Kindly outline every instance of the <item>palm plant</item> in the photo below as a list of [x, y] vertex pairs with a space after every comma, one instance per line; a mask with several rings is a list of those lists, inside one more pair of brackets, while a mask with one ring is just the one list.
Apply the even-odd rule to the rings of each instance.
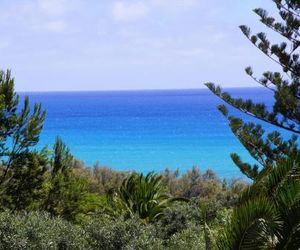
[[165, 190], [165, 189], [161, 183], [163, 177], [152, 172], [151, 172], [146, 175], [135, 173], [133, 173], [126, 178], [125, 178], [120, 187], [116, 190], [110, 190], [109, 195], [109, 202], [114, 208], [118, 208], [125, 212], [127, 216], [133, 217], [132, 216], [136, 215], [146, 223], [152, 222], [162, 216], [165, 209], [169, 207], [173, 201], [186, 200], [182, 198], [175, 198], [170, 196]]
[[300, 153], [286, 159], [281, 160], [273, 167], [266, 168], [262, 171], [253, 185], [249, 187], [242, 193], [238, 207], [235, 208], [231, 221], [226, 228], [218, 242], [219, 249], [299, 249], [300, 245]]

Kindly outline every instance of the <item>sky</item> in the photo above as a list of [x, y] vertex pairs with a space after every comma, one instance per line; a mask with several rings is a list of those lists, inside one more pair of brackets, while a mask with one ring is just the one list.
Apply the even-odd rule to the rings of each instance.
[[235, 87], [258, 86], [243, 72], [246, 66], [253, 65], [254, 72], [259, 76], [263, 71], [276, 68], [273, 64], [244, 37], [238, 28], [239, 24], [247, 24], [256, 32], [266, 30], [252, 10], [256, 7], [264, 7], [271, 12], [275, 10], [271, 0], [130, 0], [0, 0], [0, 28], [1, 32], [0, 47], [0, 69], [12, 69], [17, 91], [69, 91], [94, 90], [164, 89], [202, 88], [204, 82], [214, 82], [225, 87]]

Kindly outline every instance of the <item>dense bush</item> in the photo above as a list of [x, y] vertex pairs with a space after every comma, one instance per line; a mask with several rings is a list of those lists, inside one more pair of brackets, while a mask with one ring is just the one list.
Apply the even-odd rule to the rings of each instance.
[[[150, 249], [148, 250], [173, 249], [192, 249], [205, 249], [205, 243], [204, 232], [200, 217], [199, 221], [192, 217], [188, 216], [187, 209], [180, 211], [180, 208], [169, 209], [164, 218], [156, 223], [149, 224], [145, 224], [138, 218], [132, 218], [125, 220], [122, 218], [115, 218], [102, 214], [95, 215], [81, 222], [80, 225], [76, 225], [61, 218], [57, 217], [53, 217], [44, 212], [20, 212], [14, 213], [7, 211], [0, 213], [0, 249], [16, 250], [23, 249], [56, 249], [60, 250], [71, 249], [88, 249], [113, 250]], [[224, 221], [220, 223], [220, 218], [213, 221], [210, 225], [216, 236], [218, 230]], [[218, 217], [222, 217], [226, 210]]]
[[34, 212], [13, 214], [7, 211], [0, 214], [0, 249], [14, 250], [25, 249], [89, 249], [87, 238], [88, 238], [84, 230], [78, 226], [77, 226], [59, 218], [52, 218], [46, 213]]
[[125, 247], [132, 239], [137, 238], [143, 229], [143, 225], [136, 219], [127, 220], [125, 221], [121, 219], [116, 220], [108, 217], [104, 217], [97, 219], [96, 217], [88, 222], [84, 222], [82, 226], [86, 232], [89, 236], [89, 245], [94, 249], [112, 250], [121, 249]]
[[167, 249], [172, 250], [172, 249], [181, 250], [189, 249], [190, 250], [195, 250], [206, 249], [205, 246], [206, 248], [204, 237], [204, 233], [198, 225], [198, 227], [194, 226], [191, 226], [186, 229], [180, 233], [172, 236], [167, 245]]

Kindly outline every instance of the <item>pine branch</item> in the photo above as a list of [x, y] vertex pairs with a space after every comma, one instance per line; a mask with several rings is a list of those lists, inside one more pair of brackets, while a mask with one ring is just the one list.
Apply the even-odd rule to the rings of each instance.
[[289, 12], [294, 15], [300, 18], [300, 15], [297, 13], [293, 11], [289, 8], [285, 6], [278, 1], [277, 0], [273, 0], [273, 2], [275, 2], [277, 6], [278, 6], [287, 11], [288, 12]]
[[[276, 58], [281, 58], [282, 55], [279, 55], [277, 50], [277, 52], [271, 49], [269, 43], [266, 39], [264, 34], [262, 33], [258, 33], [256, 36], [254, 35], [250, 37], [250, 29], [243, 25], [239, 27], [243, 33], [250, 42], [264, 54], [270, 59], [274, 62], [279, 65], [283, 68], [285, 72], [288, 71], [297, 76], [299, 76], [300, 74], [300, 68], [298, 71], [286, 64], [282, 63], [280, 60], [278, 61], [269, 54], [274, 54], [278, 57]], [[261, 42], [258, 46], [256, 43], [258, 39], [257, 36], [260, 40]]]
[[[217, 96], [229, 104], [236, 109], [252, 117], [265, 122], [270, 123], [276, 126], [297, 134], [300, 134], [300, 129], [296, 129], [291, 125], [287, 126], [282, 123], [280, 123], [275, 119], [276, 115], [277, 114], [269, 113], [267, 112], [262, 104], [256, 104], [256, 106], [249, 100], [248, 99], [245, 103], [240, 99], [235, 99], [231, 97], [228, 93], [223, 93], [220, 87], [215, 87], [213, 83], [209, 83], [204, 84]], [[256, 110], [256, 112], [255, 113], [252, 111]]]

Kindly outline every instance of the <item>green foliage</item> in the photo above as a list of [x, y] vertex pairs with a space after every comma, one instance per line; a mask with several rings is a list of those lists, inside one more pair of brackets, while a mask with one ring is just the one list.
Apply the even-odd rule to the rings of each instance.
[[91, 180], [90, 187], [90, 191], [93, 192], [97, 193], [102, 195], [107, 193], [110, 190], [121, 185], [121, 184], [124, 179], [129, 173], [125, 172], [115, 171], [110, 168], [106, 167], [100, 167], [98, 163], [96, 163], [88, 173], [88, 176]]
[[189, 225], [188, 225], [191, 218], [180, 204], [174, 204], [174, 207], [166, 209], [164, 213], [164, 216], [158, 221], [157, 221], [155, 225], [159, 234], [161, 238], [165, 240], [169, 240], [173, 235], [186, 229]]
[[87, 177], [79, 175], [74, 169], [74, 160], [68, 148], [59, 137], [57, 138], [53, 149], [53, 155], [51, 161], [51, 170], [48, 176], [48, 181], [45, 185], [46, 190], [46, 198], [43, 203], [43, 209], [56, 216], [60, 216], [68, 220], [75, 221], [82, 220], [89, 212], [97, 210], [98, 207], [103, 204], [104, 198], [96, 194], [88, 192], [89, 181]]
[[20, 154], [14, 160], [11, 166], [12, 172], [9, 173], [9, 181], [2, 184], [1, 191], [1, 196], [0, 201], [5, 208], [9, 208], [15, 210], [31, 209], [37, 206], [37, 202], [42, 196], [42, 190], [45, 178], [44, 177], [46, 170], [47, 159], [45, 154], [43, 154], [36, 152], [29, 152]]
[[55, 249], [59, 250], [76, 249], [89, 249], [86, 233], [79, 227], [65, 221], [59, 218], [51, 218], [47, 213], [37, 213], [37, 212], [13, 214], [7, 211], [0, 214], [0, 249], [12, 250], [27, 249]]
[[0, 155], [2, 163], [1, 165], [4, 167], [2, 175], [1, 183], [4, 181], [11, 165], [15, 159], [21, 153], [27, 152], [29, 148], [36, 145], [39, 139], [39, 136], [42, 129], [45, 116], [45, 111], [42, 112], [41, 105], [35, 104], [32, 114], [30, 111], [29, 99], [25, 98], [23, 106], [20, 110], [18, 110], [19, 98], [14, 89], [14, 80], [11, 76], [10, 71], [4, 72], [0, 70], [0, 144]]
[[141, 231], [139, 237], [133, 238], [127, 245], [124, 249], [129, 250], [135, 249], [136, 250], [145, 250], [143, 249], [152, 250], [163, 250], [168, 249], [161, 238], [159, 238], [159, 237], [155, 231], [155, 228], [148, 224], [147, 228], [143, 228], [145, 229]]
[[[73, 162], [73, 158], [65, 144], [64, 144], [60, 138], [57, 138], [53, 148], [53, 155], [51, 161], [51, 171], [49, 176], [49, 180], [47, 184], [48, 191], [46, 200], [43, 205], [44, 209], [53, 215], [59, 215], [64, 216], [70, 218], [70, 207], [76, 210], [76, 206], [73, 204], [69, 204], [70, 200], [69, 198], [75, 198], [73, 194], [77, 191], [80, 186], [75, 183], [72, 174], [71, 170]], [[70, 189], [75, 187], [75, 190]]]
[[162, 235], [160, 230], [164, 230], [161, 224], [157, 223], [145, 224], [138, 218], [134, 217], [130, 219], [124, 220], [120, 218], [114, 218], [103, 215], [97, 215], [87, 218], [77, 225], [57, 217], [52, 217], [48, 214], [43, 212], [30, 212], [14, 213], [7, 211], [0, 213], [0, 249], [101, 249], [105, 250], [134, 249], [151, 249], [159, 250], [165, 249], [169, 250], [174, 249], [205, 249], [204, 232], [202, 227], [189, 220], [185, 227], [172, 234], [167, 239]]
[[[260, 17], [260, 21], [267, 27], [279, 34], [284, 38], [284, 42], [276, 44], [271, 44], [265, 33], [261, 32], [253, 35], [249, 27], [245, 25], [239, 26], [242, 32], [250, 42], [274, 62], [281, 66], [283, 73], [266, 71], [260, 79], [256, 78], [251, 67], [247, 67], [245, 71], [256, 82], [273, 92], [274, 99], [274, 103], [271, 110], [263, 103], [255, 103], [251, 100], [244, 100], [240, 98], [233, 98], [228, 92], [223, 92], [221, 88], [209, 82], [205, 85], [216, 95], [233, 107], [248, 115], [286, 130], [295, 134], [300, 134], [300, 63], [299, 59], [300, 35], [299, 31], [300, 25], [300, 17], [299, 13], [300, 7], [299, 1], [283, 0], [273, 0], [278, 10], [280, 21], [269, 15], [266, 10], [259, 8], [255, 9], [254, 13]], [[237, 154], [232, 154], [231, 157], [240, 170], [251, 179], [255, 179], [258, 176], [260, 167], [266, 167], [276, 163], [279, 159], [287, 157], [298, 151], [297, 138], [293, 134], [290, 140], [284, 140], [277, 131], [266, 134], [262, 127], [251, 122], [245, 123], [242, 119], [230, 116], [226, 106], [222, 105], [218, 107], [229, 121], [230, 126], [233, 132], [255, 160], [261, 165], [251, 165], [243, 162]]]
[[204, 204], [203, 203], [200, 209], [201, 209], [201, 213], [203, 228], [204, 234], [205, 248], [206, 250], [210, 250], [214, 248], [215, 243], [214, 242], [214, 237], [213, 237], [210, 229], [207, 223], [207, 206]]
[[117, 207], [124, 211], [130, 217], [136, 215], [146, 223], [152, 222], [162, 216], [165, 209], [169, 207], [173, 202], [180, 199], [171, 197], [166, 191], [165, 189], [161, 184], [162, 177], [152, 172], [145, 176], [142, 174], [133, 173], [124, 180], [121, 185], [117, 190], [112, 190], [109, 195], [110, 202], [113, 207]]
[[179, 181], [179, 185], [182, 189], [183, 197], [191, 198], [200, 196], [201, 197], [209, 197], [221, 191], [221, 187], [220, 182], [216, 176], [211, 170], [207, 170], [204, 174], [201, 174], [199, 169], [198, 167], [194, 167], [190, 170], [186, 171], [180, 179]]
[[90, 237], [89, 241], [89, 245], [94, 249], [112, 250], [123, 249], [133, 238], [137, 238], [142, 231], [143, 225], [137, 219], [125, 220], [127, 221], [119, 220], [114, 220], [110, 218], [103, 217], [98, 219], [94, 217], [91, 221], [83, 222], [83, 227], [86, 232]]
[[183, 250], [188, 249], [193, 250], [206, 249], [205, 241], [204, 240], [204, 235], [200, 228], [196, 226], [190, 226], [185, 230], [177, 234], [173, 235], [167, 245], [166, 249], [174, 249]]
[[24, 99], [23, 107], [19, 107], [19, 98], [14, 89], [14, 80], [11, 76], [10, 71], [0, 71], [0, 186], [2, 206], [16, 210], [24, 209], [28, 207], [32, 201], [36, 199], [41, 190], [44, 174], [46, 170], [47, 159], [44, 151], [40, 152], [34, 151], [31, 148], [38, 143], [40, 133], [42, 129], [46, 111], [42, 111], [41, 105], [35, 104], [31, 113], [28, 97]]
[[[245, 175], [254, 180], [253, 184], [244, 191], [239, 199], [238, 206], [234, 209], [231, 221], [227, 225], [218, 242], [219, 249], [298, 249], [300, 240], [300, 153], [297, 143], [297, 138], [294, 134], [289, 140], [284, 140], [278, 131], [266, 134], [262, 126], [249, 122], [245, 123], [242, 119], [231, 116], [224, 104], [218, 108], [228, 120], [232, 131], [251, 155], [261, 165], [244, 163], [237, 154], [231, 154], [232, 159]], [[252, 79], [273, 92], [274, 102], [272, 109], [268, 109], [264, 103], [255, 103], [251, 100], [244, 100], [240, 98], [233, 98], [228, 92], [223, 92], [221, 88], [211, 83], [205, 85], [216, 95], [233, 107], [257, 119], [271, 124], [295, 134], [300, 134], [300, 64], [298, 50], [300, 46], [299, 34], [300, 22], [300, 1], [278, 0], [273, 0], [277, 7], [281, 21], [277, 21], [264, 10], [259, 8], [254, 10], [262, 23], [284, 37], [285, 41], [279, 44], [271, 44], [266, 35], [263, 31], [252, 36], [250, 28], [244, 25], [240, 26], [241, 30], [254, 46], [260, 50], [269, 58], [281, 66], [283, 73], [266, 71], [260, 80], [256, 78], [251, 67], [246, 67], [246, 72]]]
[[279, 161], [277, 165], [262, 172], [254, 184], [244, 191], [240, 198], [239, 206], [234, 210], [232, 218], [219, 242], [219, 249], [271, 249], [295, 249], [299, 247], [300, 231], [300, 170], [300, 154], [293, 157]]
[[[125, 218], [121, 216], [112, 216], [108, 210], [108, 206], [106, 196], [100, 196], [96, 193], [91, 193], [85, 190], [80, 196], [69, 196], [67, 195], [73, 191], [68, 189], [77, 188], [78, 181], [74, 181], [74, 186], [70, 185], [66, 189], [61, 185], [59, 192], [61, 200], [52, 204], [53, 211], [52, 217], [42, 212], [16, 213], [7, 212], [0, 214], [0, 235], [4, 249], [109, 249], [173, 249], [176, 247], [184, 250], [186, 245], [193, 249], [204, 249], [205, 245], [204, 240], [204, 232], [201, 223], [201, 216], [198, 205], [205, 201], [208, 205], [208, 212], [207, 223], [213, 231], [225, 222], [219, 223], [220, 217], [216, 221], [217, 212], [221, 207], [229, 206], [227, 196], [231, 196], [235, 191], [231, 194], [231, 188], [236, 186], [230, 182], [224, 184], [224, 189], [220, 195], [211, 195], [212, 198], [196, 197], [189, 202], [175, 202], [163, 211], [163, 215], [158, 219], [146, 224], [144, 220], [140, 220], [137, 213], [130, 218]], [[82, 170], [75, 168], [69, 176], [76, 176], [87, 180]], [[49, 179], [45, 184], [45, 191], [47, 195], [51, 187], [49, 181], [51, 177], [50, 171], [47, 176]], [[59, 217], [63, 217], [69, 220], [68, 222]], [[161, 189], [166, 192], [165, 186]], [[64, 243], [63, 247], [57, 246]], [[76, 200], [79, 197], [80, 203]], [[76, 222], [77, 226], [72, 223]], [[52, 246], [48, 247], [51, 242]]]
[[52, 170], [51, 174], [53, 178], [59, 173], [64, 173], [62, 174], [68, 175], [71, 171], [71, 169], [73, 165], [73, 157], [69, 149], [64, 143], [61, 138], [57, 137], [54, 145], [53, 150], [52, 166]]
[[205, 244], [203, 238], [203, 232], [201, 227], [191, 224], [186, 228], [172, 235], [167, 239], [163, 239], [159, 230], [161, 225], [149, 224], [145, 224], [140, 221], [139, 218], [132, 218], [124, 221], [119, 219], [115, 220], [111, 218], [94, 218], [89, 222], [83, 224], [83, 228], [89, 236], [89, 244], [94, 249], [116, 250], [119, 249], [138, 249], [142, 250], [146, 249], [153, 250], [162, 250], [166, 249], [168, 250], [177, 249], [181, 250], [190, 249], [205, 249]]
[[280, 224], [279, 217], [272, 203], [271, 203], [266, 199], [262, 198], [258, 198], [258, 199], [247, 202], [237, 210], [235, 212], [232, 219], [231, 224], [231, 230], [226, 231], [227, 234], [225, 239], [220, 240], [219, 245], [220, 249], [258, 249], [270, 247], [270, 242], [269, 238], [272, 234], [272, 230], [278, 230]]
[[[220, 180], [211, 169], [207, 169], [203, 174], [197, 166], [193, 166], [191, 170], [188, 170], [180, 175], [178, 174], [180, 173], [178, 169], [174, 172], [168, 169], [162, 172], [162, 183], [170, 192], [174, 196], [178, 196], [187, 198], [200, 197], [212, 198], [213, 196], [222, 192], [222, 184]], [[242, 184], [242, 180], [240, 183]]]

